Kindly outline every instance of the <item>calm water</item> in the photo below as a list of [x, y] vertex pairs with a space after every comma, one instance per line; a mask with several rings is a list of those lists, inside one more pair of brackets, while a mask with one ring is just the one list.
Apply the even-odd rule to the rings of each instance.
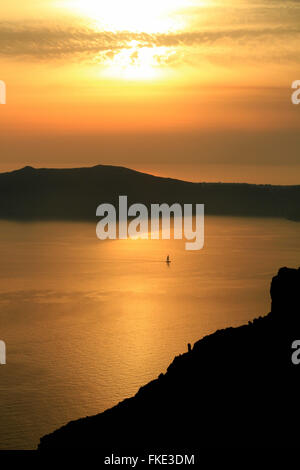
[[[0, 222], [0, 338], [7, 343], [7, 366], [0, 366], [0, 448], [34, 448], [42, 435], [50, 432], [70, 420], [100, 412], [136, 392], [140, 386], [164, 371], [175, 355], [186, 350], [188, 342], [194, 342], [203, 336], [219, 328], [238, 325], [269, 311], [269, 285], [271, 277], [281, 265], [300, 266], [300, 224], [283, 220], [206, 217], [205, 249], [199, 252], [186, 252], [182, 241], [117, 241], [101, 242], [95, 237], [95, 224], [65, 223], [39, 223], [25, 224]], [[168, 253], [174, 261], [169, 268], [163, 261]]]

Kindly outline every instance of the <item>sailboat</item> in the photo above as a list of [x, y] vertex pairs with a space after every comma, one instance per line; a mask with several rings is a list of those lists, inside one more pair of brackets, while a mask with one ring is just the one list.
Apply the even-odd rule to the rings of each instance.
[[166, 259], [166, 263], [168, 264], [172, 263], [171, 262], [169, 255], [168, 255]]

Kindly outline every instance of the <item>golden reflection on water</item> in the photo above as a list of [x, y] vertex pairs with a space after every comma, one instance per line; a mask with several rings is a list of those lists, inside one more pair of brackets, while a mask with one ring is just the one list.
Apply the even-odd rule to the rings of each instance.
[[[7, 366], [0, 368], [0, 401], [2, 408], [0, 427], [0, 441], [2, 448], [31, 448], [37, 445], [40, 436], [73, 419], [100, 412], [136, 392], [138, 388], [164, 371], [175, 355], [186, 350], [188, 342], [192, 343], [219, 328], [240, 324], [269, 311], [269, 284], [272, 275], [283, 265], [296, 266], [300, 264], [300, 224], [283, 220], [206, 217], [205, 249], [196, 253], [184, 251], [184, 241], [164, 240], [131, 240], [101, 242], [95, 237], [95, 224], [73, 223], [46, 223], [24, 224], [1, 222], [0, 312], [1, 338], [7, 342]], [[169, 268], [164, 261], [168, 253], [172, 261]]]

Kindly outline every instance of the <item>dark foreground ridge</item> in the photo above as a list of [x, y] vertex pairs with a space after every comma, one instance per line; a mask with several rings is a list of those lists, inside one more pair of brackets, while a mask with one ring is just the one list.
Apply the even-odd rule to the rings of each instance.
[[205, 213], [215, 215], [271, 217], [281, 217], [300, 221], [300, 186], [281, 186], [228, 183], [193, 183], [167, 178], [162, 178], [121, 167], [102, 165], [88, 168], [60, 169], [37, 169], [30, 167], [8, 173], [0, 173], [0, 219], [26, 220], [96, 220], [96, 208], [102, 203], [111, 203], [118, 207], [118, 195], [127, 195], [129, 205], [138, 202], [148, 206], [152, 203], [178, 203], [205, 204]]
[[72, 422], [51, 434], [42, 438], [39, 446], [40, 450], [93, 448], [103, 452], [119, 452], [132, 450], [163, 449], [189, 450], [208, 447], [299, 447], [299, 404], [300, 366], [292, 363], [292, 354], [298, 352], [292, 348], [292, 343], [300, 337], [300, 269], [281, 268], [271, 283], [272, 308], [268, 315], [257, 319], [244, 326], [219, 331], [196, 342], [190, 351], [175, 358], [165, 374], [141, 388], [135, 396], [98, 415]]

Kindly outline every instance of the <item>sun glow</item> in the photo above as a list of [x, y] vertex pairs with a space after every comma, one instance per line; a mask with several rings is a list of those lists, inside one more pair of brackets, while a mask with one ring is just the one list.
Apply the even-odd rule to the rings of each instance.
[[151, 80], [163, 75], [161, 64], [163, 61], [167, 61], [168, 59], [174, 52], [170, 51], [165, 47], [144, 47], [139, 44], [138, 41], [130, 41], [128, 44], [128, 48], [125, 48], [115, 54], [112, 58], [107, 60], [104, 75], [114, 78], [120, 78], [128, 80]]
[[186, 7], [187, 0], [97, 0], [67, 0], [64, 4], [67, 8], [72, 10], [93, 20], [99, 28], [114, 31], [120, 31], [145, 32], [150, 33], [171, 31], [182, 27], [182, 21], [179, 17], [174, 15], [177, 9]]
[[[158, 33], [163, 34], [171, 33], [184, 28], [182, 10], [193, 4], [197, 0], [87, 0], [64, 0], [56, 5], [72, 12], [89, 28], [108, 33], [107, 48], [96, 53], [93, 60], [93, 64], [99, 64], [101, 75], [116, 79], [129, 80], [154, 80], [165, 75], [172, 55], [175, 55], [175, 48], [161, 46], [152, 44], [148, 45], [147, 41], [143, 41], [143, 33], [150, 35]], [[109, 39], [113, 33], [117, 35], [121, 32], [136, 33], [141, 36], [141, 40], [131, 40], [121, 43], [119, 47], [109, 47]]]

